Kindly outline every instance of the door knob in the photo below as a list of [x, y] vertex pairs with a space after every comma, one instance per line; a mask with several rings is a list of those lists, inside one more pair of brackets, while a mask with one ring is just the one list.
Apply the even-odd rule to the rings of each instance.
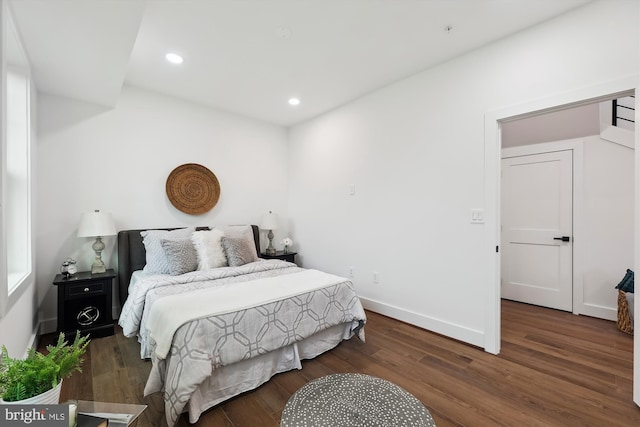
[[571, 240], [570, 236], [562, 236], [560, 237], [555, 237], [552, 239], [556, 240], [560, 240], [564, 242], [569, 242]]

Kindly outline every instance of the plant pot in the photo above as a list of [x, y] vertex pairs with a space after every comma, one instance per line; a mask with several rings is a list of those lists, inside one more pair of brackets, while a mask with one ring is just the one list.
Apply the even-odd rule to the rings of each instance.
[[22, 400], [18, 401], [6, 402], [0, 398], [0, 404], [18, 404], [22, 405], [49, 404], [59, 404], [61, 389], [62, 385], [62, 381], [60, 381], [57, 386], [38, 395]]

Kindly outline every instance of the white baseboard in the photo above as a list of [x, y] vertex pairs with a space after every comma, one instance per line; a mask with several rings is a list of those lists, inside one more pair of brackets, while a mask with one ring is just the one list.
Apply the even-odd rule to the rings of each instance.
[[40, 335], [42, 335], [56, 332], [57, 328], [57, 318], [51, 318], [49, 319], [40, 321], [39, 332]]
[[444, 321], [431, 317], [377, 301], [368, 298], [360, 297], [361, 302], [366, 309], [428, 330], [484, 349], [485, 340], [483, 332], [449, 322]]
[[616, 321], [617, 319], [617, 308], [614, 308], [585, 303], [581, 308], [579, 314], [598, 318], [607, 320]]

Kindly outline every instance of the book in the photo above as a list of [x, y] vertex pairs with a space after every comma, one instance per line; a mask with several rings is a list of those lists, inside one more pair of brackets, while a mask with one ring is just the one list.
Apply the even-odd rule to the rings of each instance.
[[109, 419], [88, 415], [81, 413], [77, 415], [77, 427], [107, 427], [109, 423]]
[[[98, 412], [80, 412], [79, 415], [83, 415], [95, 418], [103, 419], [108, 421], [108, 426], [117, 426], [124, 427], [128, 426], [137, 415], [138, 414], [124, 413]], [[79, 423], [77, 427], [83, 427]], [[93, 427], [93, 425], [89, 425], [86, 427]], [[99, 425], [100, 427], [103, 425]]]

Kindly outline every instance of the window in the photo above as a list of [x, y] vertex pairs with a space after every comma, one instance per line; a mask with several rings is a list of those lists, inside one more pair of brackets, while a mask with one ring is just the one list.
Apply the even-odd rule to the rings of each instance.
[[9, 295], [30, 272], [31, 261], [30, 232], [30, 189], [29, 162], [30, 158], [29, 129], [29, 82], [27, 73], [19, 68], [7, 65], [6, 81], [7, 107], [6, 163], [4, 208], [5, 222], [5, 236], [7, 248], [7, 278]]
[[0, 316], [4, 314], [32, 280], [33, 276], [31, 222], [32, 217], [31, 210], [32, 193], [31, 188], [31, 83], [28, 63], [7, 2], [1, 2], [1, 27], [4, 43], [2, 51], [2, 86], [0, 92], [2, 96], [2, 160], [0, 217], [2, 226], [0, 230], [1, 253], [0, 266]]

